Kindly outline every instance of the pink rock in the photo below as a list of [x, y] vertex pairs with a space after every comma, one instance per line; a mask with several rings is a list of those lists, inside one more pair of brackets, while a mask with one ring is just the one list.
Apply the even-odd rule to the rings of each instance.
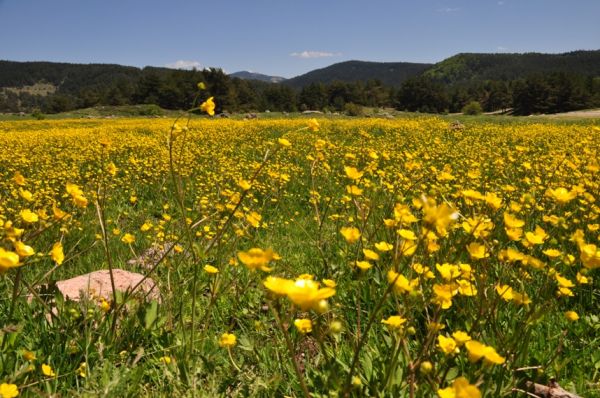
[[[112, 288], [109, 270], [100, 270], [65, 280], [59, 281], [55, 284], [64, 297], [75, 301], [79, 301], [81, 297], [86, 297], [93, 296], [97, 298], [103, 297], [107, 300], [111, 300], [113, 296]], [[143, 275], [119, 269], [113, 269], [114, 284], [117, 291], [128, 292], [140, 282], [144, 277]], [[160, 300], [159, 292], [155, 282], [151, 278], [146, 278], [135, 290], [135, 295], [141, 295], [147, 297], [148, 300]]]

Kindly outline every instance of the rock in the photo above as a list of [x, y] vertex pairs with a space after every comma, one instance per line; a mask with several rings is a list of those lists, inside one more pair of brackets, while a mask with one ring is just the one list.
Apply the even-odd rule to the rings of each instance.
[[565, 390], [558, 384], [554, 378], [552, 378], [547, 386], [531, 382], [527, 382], [526, 384], [530, 392], [534, 392], [531, 395], [542, 398], [582, 398], [581, 396], [571, 393]]
[[449, 124], [449, 129], [452, 130], [460, 130], [464, 129], [465, 126], [459, 121], [457, 119]]
[[306, 110], [301, 113], [305, 114], [323, 114], [323, 112], [315, 110]]
[[[109, 270], [100, 270], [66, 280], [58, 281], [56, 285], [58, 289], [64, 297], [74, 301], [78, 301], [83, 297], [94, 296], [96, 299], [102, 297], [108, 300], [112, 300], [113, 294]], [[145, 276], [119, 269], [114, 269], [113, 274], [115, 287], [117, 291], [128, 292], [138, 284]], [[150, 300], [160, 300], [159, 292], [155, 282], [151, 279], [147, 278], [137, 287], [135, 293], [139, 293], [145, 296]]]
[[131, 259], [127, 261], [127, 265], [137, 266], [149, 270], [155, 267], [158, 262], [166, 256], [173, 256], [174, 252], [173, 250], [174, 243], [170, 242], [166, 242], [164, 243], [155, 243], [149, 248], [136, 258]]

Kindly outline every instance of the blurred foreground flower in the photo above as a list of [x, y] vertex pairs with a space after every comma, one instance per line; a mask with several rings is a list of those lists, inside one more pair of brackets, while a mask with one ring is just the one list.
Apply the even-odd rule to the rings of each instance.
[[5, 398], [13, 398], [18, 396], [19, 392], [17, 386], [14, 384], [1, 383], [3, 384], [0, 384], [0, 397]]
[[239, 252], [238, 255], [239, 260], [245, 265], [248, 269], [253, 270], [259, 269], [263, 271], [267, 272], [271, 271], [271, 268], [267, 266], [269, 262], [279, 259], [279, 255], [270, 249], [265, 250], [258, 248], [253, 248], [245, 252]]
[[295, 281], [276, 277], [268, 277], [264, 282], [264, 286], [269, 290], [274, 293], [281, 296], [287, 296], [293, 303], [297, 305], [303, 310], [313, 309], [319, 311], [325, 307], [322, 302], [336, 293], [335, 289], [328, 287], [320, 288], [319, 283], [309, 279], [296, 279]]
[[438, 389], [438, 396], [441, 398], [481, 398], [481, 393], [475, 385], [471, 385], [467, 379], [463, 377], [459, 377], [453, 381], [452, 386], [442, 389]]
[[215, 112], [215, 108], [214, 97], [210, 97], [200, 105], [200, 109], [205, 112], [211, 116], [214, 116]]

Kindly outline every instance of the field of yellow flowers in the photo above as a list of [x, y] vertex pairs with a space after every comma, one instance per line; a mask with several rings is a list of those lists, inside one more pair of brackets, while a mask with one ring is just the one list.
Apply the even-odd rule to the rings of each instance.
[[[474, 120], [461, 127], [432, 116], [390, 120], [366, 119], [211, 120], [121, 119], [0, 122], [0, 397], [31, 396], [140, 396], [469, 397], [526, 397], [532, 382], [547, 386], [553, 378], [564, 388], [586, 397], [600, 397], [600, 127], [591, 123], [493, 123]], [[58, 294], [54, 282], [101, 269], [125, 269], [155, 280], [161, 297], [153, 299], [123, 292], [71, 302]]]

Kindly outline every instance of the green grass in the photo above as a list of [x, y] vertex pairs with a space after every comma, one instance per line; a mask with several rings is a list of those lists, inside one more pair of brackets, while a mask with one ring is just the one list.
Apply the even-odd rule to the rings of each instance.
[[[168, 159], [158, 147], [143, 150], [151, 139], [165, 146], [164, 132], [146, 123], [122, 133], [117, 128], [110, 156], [95, 154], [80, 171], [91, 204], [84, 210], [69, 206], [74, 218], [64, 225], [71, 232], [62, 234], [56, 224], [33, 241], [36, 247], [49, 247], [62, 236], [68, 260], [47, 278], [41, 278], [51, 266], [44, 252], [38, 264], [20, 268], [27, 284], [41, 279], [40, 300], [26, 301], [28, 290], [23, 284], [11, 315], [15, 269], [0, 277], [0, 382], [16, 382], [23, 396], [207, 396], [303, 396], [292, 358], [300, 367], [308, 388], [316, 397], [357, 396], [410, 397], [410, 379], [417, 386], [413, 396], [430, 398], [460, 375], [479, 385], [485, 397], [520, 396], [510, 390], [530, 380], [547, 384], [550, 376], [586, 397], [600, 397], [600, 320], [595, 313], [600, 303], [598, 271], [590, 271], [591, 284], [578, 286], [575, 297], [556, 299], [556, 282], [548, 272], [525, 268], [534, 278], [526, 281], [519, 267], [497, 260], [497, 251], [508, 246], [522, 247], [507, 241], [502, 215], [510, 200], [520, 201], [522, 192], [530, 195], [547, 209], [529, 208], [521, 214], [527, 217], [527, 232], [542, 224], [554, 242], [548, 245], [576, 255], [578, 245], [568, 240], [579, 224], [553, 228], [541, 220], [550, 210], [573, 220], [595, 223], [593, 205], [574, 201], [564, 207], [556, 206], [535, 186], [521, 181], [536, 176], [522, 167], [523, 158], [507, 161], [515, 142], [528, 146], [528, 160], [537, 165], [563, 155], [563, 151], [581, 151], [579, 138], [592, 137], [587, 145], [598, 150], [597, 133], [590, 133], [589, 121], [572, 124], [543, 121], [557, 130], [549, 133], [521, 118], [461, 117], [465, 129], [459, 134], [449, 134], [447, 123], [455, 119], [410, 118], [389, 125], [362, 119], [321, 120], [322, 132], [308, 132], [304, 126], [305, 115], [288, 124], [233, 129], [208, 121], [175, 144], [175, 156], [184, 159], [175, 173], [164, 172]], [[364, 257], [361, 250], [383, 240], [397, 243], [398, 233], [383, 226], [383, 219], [394, 218], [394, 204], [403, 203], [420, 215], [412, 200], [423, 194], [458, 204], [464, 217], [483, 214], [497, 226], [485, 240], [495, 251], [489, 259], [471, 260], [464, 246], [475, 239], [458, 225], [432, 254], [421, 245], [413, 258], [385, 254], [369, 271], [361, 272], [351, 265]], [[52, 288], [52, 281], [109, 267], [99, 220], [91, 198], [99, 183], [106, 184], [100, 195], [107, 230], [108, 254], [114, 267], [146, 273], [126, 262], [161, 239], [180, 244], [184, 252], [166, 257], [150, 276], [158, 282], [162, 293], [160, 303], [120, 297], [107, 314], [103, 312], [96, 301], [66, 302]], [[309, 272], [317, 280], [334, 279], [338, 286], [325, 314], [300, 310], [286, 299], [275, 299], [263, 286], [266, 273], [228, 264], [237, 253], [254, 247], [274, 249], [283, 258], [273, 263], [273, 275], [290, 278]], [[455, 296], [452, 308], [444, 312], [431, 302], [433, 282], [420, 281], [422, 288], [411, 294], [389, 294], [386, 272], [394, 268], [410, 278], [417, 277], [410, 266], [416, 261], [430, 267], [441, 284], [435, 264], [468, 262], [473, 265], [479, 292], [475, 298]], [[442, 354], [428, 325], [431, 320], [445, 324], [444, 334], [465, 329], [507, 358], [505, 365], [487, 366], [468, 363], [464, 347], [459, 355]], [[504, 168], [488, 163], [478, 189], [500, 191], [505, 184], [519, 185], [519, 192], [506, 198], [503, 210], [493, 211], [484, 206], [469, 207], [458, 192], [474, 185], [466, 175], [471, 157], [481, 163], [503, 158]], [[208, 250], [211, 240], [203, 228], [215, 232], [223, 228], [232, 211], [220, 209], [226, 190], [241, 192], [236, 180], [249, 177], [264, 162], [264, 168], [244, 198], [241, 218], [234, 217], [215, 246]], [[499, 280], [529, 294], [534, 303], [528, 307], [503, 302], [491, 284]], [[564, 162], [555, 162], [556, 183], [571, 186], [580, 180]], [[431, 175], [451, 163], [462, 185], [441, 184]], [[365, 239], [350, 245], [338, 234], [341, 226], [358, 225]], [[401, 332], [390, 332], [380, 321], [398, 313], [409, 319]], [[314, 331], [305, 337], [292, 325], [295, 318], [312, 318]], [[238, 344], [230, 352], [217, 344], [223, 332], [235, 333]], [[365, 171], [365, 179], [350, 181], [342, 170], [350, 163]], [[363, 342], [353, 374], [362, 385], [348, 388], [346, 382], [358, 345]], [[159, 229], [142, 234], [139, 227], [147, 220], [158, 226], [165, 213], [173, 217]], [[191, 232], [186, 216], [195, 219], [218, 210], [218, 214]], [[262, 228], [249, 228], [243, 217], [252, 211], [262, 214]], [[363, 197], [345, 199], [347, 184], [357, 184], [365, 190]], [[557, 261], [551, 266], [573, 279], [578, 268]], [[145, 155], [157, 161], [136, 170], [130, 157]], [[568, 324], [562, 312], [573, 309], [581, 315], [581, 321]], [[425, 163], [421, 170], [408, 172], [408, 155]], [[51, 364], [58, 377], [44, 377], [40, 372], [41, 363]], [[120, 168], [114, 179], [102, 171], [111, 160]], [[582, 155], [572, 160], [581, 174], [590, 159]], [[384, 174], [368, 171], [373, 149], [378, 156], [377, 166]], [[431, 226], [421, 220], [405, 227], [418, 233]], [[23, 350], [33, 351], [37, 358], [31, 372]], [[283, 135], [293, 143], [291, 148], [278, 147], [274, 142]], [[126, 231], [137, 236], [131, 247], [120, 241]], [[219, 268], [218, 278], [202, 271], [206, 263]], [[291, 339], [295, 355], [288, 353], [281, 325]], [[310, 200], [312, 189], [319, 191], [318, 214]], [[432, 373], [418, 371], [423, 360], [433, 362]], [[0, 164], [2, 175], [12, 177], [11, 164]], [[334, 321], [342, 322], [341, 334], [328, 330]], [[281, 184], [274, 174], [288, 173], [290, 182]], [[83, 362], [88, 367], [85, 379], [77, 373]], [[107, 124], [88, 127], [100, 135]], [[59, 196], [65, 210], [70, 202], [68, 195]], [[50, 131], [52, 120], [35, 125]], [[541, 248], [532, 248], [533, 256], [542, 257]], [[318, 151], [317, 140], [331, 143]], [[32, 153], [17, 142], [13, 149]], [[37, 166], [34, 162], [26, 174], [33, 176]], [[203, 195], [209, 210], [199, 208]], [[178, 194], [177, 184], [185, 187], [185, 195]], [[546, 179], [545, 169], [533, 169]], [[1, 194], [14, 198], [7, 187]], [[57, 313], [47, 321], [50, 308]], [[384, 182], [397, 185], [386, 190]], [[279, 325], [273, 311], [284, 321]]]

